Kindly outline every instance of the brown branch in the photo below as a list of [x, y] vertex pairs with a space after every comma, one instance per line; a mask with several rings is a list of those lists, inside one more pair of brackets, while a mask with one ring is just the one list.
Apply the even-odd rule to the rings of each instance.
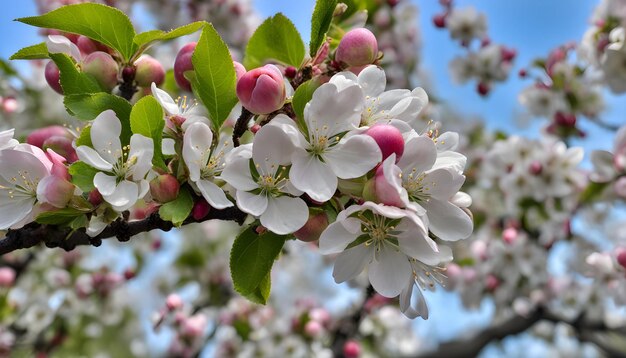
[[[612, 347], [599, 344], [594, 333], [605, 332], [617, 332], [626, 333], [622, 330], [609, 328], [602, 322], [598, 322], [586, 321], [582, 316], [572, 321], [568, 321], [559, 317], [554, 315], [542, 308], [538, 308], [527, 317], [523, 317], [517, 315], [502, 323], [485, 328], [484, 330], [469, 338], [456, 340], [441, 344], [436, 351], [429, 352], [416, 356], [419, 358], [435, 358], [439, 357], [454, 358], [476, 357], [490, 343], [501, 340], [509, 336], [519, 334], [524, 332], [538, 322], [543, 320], [555, 323], [564, 323], [570, 325], [576, 332], [579, 340], [593, 343], [610, 356], [615, 352], [619, 352]], [[625, 356], [626, 352], [620, 352], [619, 356]]]
[[[115, 237], [120, 241], [128, 241], [131, 237], [140, 233], [157, 229], [168, 231], [172, 229], [173, 224], [160, 218], [158, 214], [154, 213], [145, 219], [129, 222], [123, 219], [118, 219], [105, 228], [103, 232], [93, 238], [88, 236], [83, 228], [72, 233], [71, 229], [55, 226], [32, 223], [20, 229], [14, 230], [9, 230], [4, 239], [0, 240], [0, 256], [19, 249], [29, 248], [43, 243], [50, 248], [58, 247], [68, 251], [73, 250], [76, 246], [87, 245], [100, 246], [103, 239]], [[220, 210], [212, 209], [206, 217], [201, 220], [197, 221], [191, 217], [186, 220], [183, 225], [214, 219], [232, 221], [242, 224], [247, 215], [234, 206]]]
[[234, 147], [239, 147], [240, 143], [239, 139], [243, 136], [248, 128], [248, 123], [253, 116], [253, 113], [248, 110], [242, 106], [242, 109], [240, 117], [237, 120], [235, 125], [233, 129], [233, 138], [232, 136]]
[[366, 309], [365, 309], [367, 301], [375, 294], [375, 291], [371, 285], [366, 288], [365, 296], [361, 305], [353, 314], [344, 317], [338, 321], [336, 326], [332, 333], [333, 341], [331, 347], [333, 353], [333, 357], [340, 358], [345, 358], [344, 347], [347, 342], [358, 334], [359, 326], [363, 317], [366, 313]]

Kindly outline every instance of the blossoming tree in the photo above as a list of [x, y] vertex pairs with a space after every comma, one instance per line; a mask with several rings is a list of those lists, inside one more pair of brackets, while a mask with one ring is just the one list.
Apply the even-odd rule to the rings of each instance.
[[[292, 22], [280, 13], [260, 23], [246, 1], [188, 1], [163, 1], [179, 17], [161, 14], [151, 1], [149, 8], [168, 30], [137, 31], [129, 17], [132, 2], [40, 1], [41, 15], [17, 20], [44, 30], [45, 41], [19, 50], [10, 59], [47, 61], [43, 74], [54, 101], [62, 103], [72, 125], [43, 126], [26, 133], [22, 128], [0, 131], [0, 251], [3, 256], [0, 269], [0, 353], [89, 354], [104, 352], [120, 356], [268, 355], [273, 356], [476, 356], [487, 344], [527, 331], [558, 348], [557, 337], [574, 336], [588, 354], [624, 355], [625, 317], [618, 312], [626, 302], [626, 248], [623, 237], [596, 243], [572, 229], [572, 223], [606, 220], [625, 196], [626, 132], [600, 120], [603, 86], [616, 93], [624, 92], [624, 34], [626, 2], [603, 0], [580, 46], [567, 44], [533, 63], [537, 81], [518, 97], [531, 114], [550, 120], [540, 140], [491, 133], [480, 126], [444, 119], [451, 115], [440, 101], [430, 101], [426, 90], [416, 86], [419, 42], [414, 20], [415, 8], [406, 1], [317, 0], [311, 18], [311, 36], [306, 45]], [[484, 97], [508, 76], [517, 52], [509, 47], [490, 43], [485, 14], [441, 0], [443, 12], [433, 17], [434, 26], [447, 29], [468, 53], [449, 64], [456, 81], [476, 80], [476, 91]], [[429, 319], [428, 297], [421, 293], [439, 288], [458, 292], [468, 310], [488, 301], [494, 305], [493, 323], [471, 337], [422, 347], [408, 319]], [[570, 137], [583, 135], [576, 118], [584, 118], [616, 132], [613, 150], [592, 152], [593, 173], [580, 170], [584, 150], [566, 145]], [[331, 266], [335, 283], [348, 282], [361, 296], [348, 310], [335, 310], [324, 303], [324, 266]], [[568, 241], [578, 257], [569, 275], [552, 275], [547, 266], [554, 247]], [[165, 350], [146, 337], [165, 327], [171, 333]], [[151, 318], [146, 318], [137, 302], [153, 301]], [[111, 258], [94, 266], [102, 252], [111, 252]], [[182, 36], [195, 35], [198, 41], [181, 43]], [[151, 319], [149, 334], [138, 326]], [[155, 268], [158, 261], [168, 260], [170, 267]], [[572, 64], [575, 48], [582, 60]], [[106, 340], [124, 342], [113, 349]], [[17, 112], [14, 104], [4, 111]], [[182, 293], [195, 287], [194, 295]]]

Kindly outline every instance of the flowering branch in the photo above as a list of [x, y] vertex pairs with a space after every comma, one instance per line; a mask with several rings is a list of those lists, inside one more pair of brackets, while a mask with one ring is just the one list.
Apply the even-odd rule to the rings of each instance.
[[236, 147], [240, 145], [240, 140], [239, 142], [240, 137], [244, 134], [247, 129], [247, 125], [250, 120], [253, 116], [253, 113], [252, 113], [244, 107], [242, 107], [241, 115], [237, 120], [233, 130], [233, 138], [232, 136], [234, 146]]
[[[168, 231], [173, 228], [173, 224], [160, 218], [158, 214], [154, 213], [145, 219], [131, 222], [121, 218], [108, 225], [100, 234], [94, 237], [89, 237], [83, 229], [72, 232], [71, 229], [33, 223], [17, 230], [9, 230], [4, 239], [0, 240], [0, 256], [16, 250], [33, 247], [43, 242], [47, 247], [52, 248], [58, 247], [68, 251], [72, 250], [77, 246], [87, 245], [100, 246], [103, 239], [115, 237], [120, 241], [128, 241], [132, 237], [140, 233], [157, 229]], [[232, 221], [242, 224], [247, 215], [235, 207], [232, 207], [220, 210], [211, 210], [207, 216], [197, 221], [191, 217], [186, 220], [183, 225], [214, 219]]]

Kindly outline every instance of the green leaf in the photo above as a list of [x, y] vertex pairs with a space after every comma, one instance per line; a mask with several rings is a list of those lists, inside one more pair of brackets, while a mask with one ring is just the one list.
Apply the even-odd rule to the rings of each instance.
[[306, 105], [312, 98], [314, 91], [321, 85], [317, 79], [312, 79], [305, 82], [298, 87], [295, 92], [292, 99], [292, 107], [297, 117], [296, 121], [301, 130], [305, 133], [307, 133], [307, 128], [304, 122], [304, 109]]
[[130, 121], [131, 129], [134, 134], [140, 134], [153, 139], [154, 147], [153, 164], [164, 169], [166, 168], [162, 152], [162, 137], [165, 124], [163, 110], [161, 106], [153, 96], [147, 96], [140, 99], [132, 108], [130, 116]]
[[94, 168], [83, 162], [77, 161], [70, 165], [69, 169], [69, 173], [71, 176], [71, 182], [78, 187], [84, 192], [89, 192], [94, 189], [93, 179], [96, 174], [98, 170]]
[[64, 95], [103, 92], [96, 80], [87, 74], [80, 72], [71, 58], [65, 54], [59, 53], [57, 54], [50, 54], [50, 57], [55, 63], [59, 69], [60, 73], [60, 82]]
[[212, 25], [208, 24], [204, 29], [192, 56], [192, 60], [195, 76], [191, 76], [192, 80], [192, 87], [208, 111], [215, 130], [219, 130], [238, 100], [236, 93], [236, 75], [232, 58], [227, 46]]
[[582, 204], [586, 204], [590, 203], [594, 200], [601, 196], [605, 189], [609, 186], [610, 182], [603, 183], [589, 182], [589, 184], [581, 194], [579, 201]]
[[18, 51], [9, 58], [11, 60], [26, 60], [41, 59], [45, 59], [49, 58], [48, 49], [46, 44], [47, 43], [43, 42], [41, 43], [23, 48]]
[[56, 29], [67, 32], [83, 35], [118, 51], [122, 56], [124, 60], [128, 61], [135, 51], [136, 47], [133, 41], [135, 34], [134, 28], [129, 18], [121, 11], [115, 8], [104, 5], [91, 3], [83, 3], [72, 5], [64, 6], [40, 16], [26, 17], [17, 19], [17, 21], [37, 27]]
[[317, 0], [311, 20], [311, 38], [309, 46], [309, 52], [311, 57], [314, 57], [320, 47], [325, 40], [325, 37], [332, 21], [334, 11], [337, 4], [337, 0]]
[[[79, 119], [86, 121], [95, 119], [100, 114], [105, 111], [110, 109], [115, 112], [122, 125], [122, 131], [120, 137], [122, 145], [127, 145], [130, 141], [131, 132], [130, 117], [132, 108], [129, 102], [118, 96], [107, 93], [101, 92], [99, 93], [86, 93], [67, 95], [64, 99], [64, 103], [69, 113]], [[77, 145], [91, 145], [91, 141], [90, 137], [86, 138], [82, 141], [80, 139], [84, 135], [90, 136], [90, 133], [81, 133], [79, 140], [80, 144], [77, 141]]]
[[301, 64], [305, 55], [305, 46], [294, 24], [286, 17], [283, 14], [279, 13], [272, 17], [268, 18], [259, 26], [250, 39], [247, 45], [243, 64], [248, 69], [258, 68], [268, 62], [277, 62], [286, 65], [290, 65], [298, 68]]
[[257, 303], [265, 304], [269, 296], [270, 286], [270, 280], [269, 276], [275, 260], [280, 253], [285, 241], [285, 236], [281, 236], [268, 231], [258, 235], [255, 230], [255, 225], [251, 225], [238, 236], [235, 241], [232, 248], [230, 258], [230, 268], [235, 290], [243, 296]]
[[164, 220], [172, 222], [175, 226], [180, 227], [185, 220], [190, 214], [192, 210], [193, 206], [193, 199], [189, 191], [186, 187], [182, 187], [179, 193], [179, 196], [174, 200], [164, 204], [160, 207], [159, 212], [160, 217]]
[[208, 23], [205, 21], [198, 21], [177, 28], [167, 32], [160, 30], [153, 30], [140, 33], [135, 36], [133, 40], [136, 46], [140, 49], [145, 49], [150, 46], [153, 42], [160, 41], [166, 41], [194, 33], [204, 27]]
[[80, 216], [84, 216], [84, 212], [73, 208], [64, 208], [59, 210], [42, 212], [36, 217], [35, 221], [41, 224], [54, 225], [65, 225], [69, 224]]
[[76, 141], [76, 145], [77, 147], [83, 145], [91, 147], [93, 147], [93, 145], [91, 139], [90, 131], [91, 129], [91, 125], [90, 125], [83, 127], [80, 132], [79, 136]]

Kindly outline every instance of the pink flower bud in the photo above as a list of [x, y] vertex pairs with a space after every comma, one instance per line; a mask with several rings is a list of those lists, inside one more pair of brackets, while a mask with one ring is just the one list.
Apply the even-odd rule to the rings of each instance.
[[510, 62], [516, 57], [517, 53], [515, 49], [505, 48], [507, 47], [502, 46], [501, 49], [501, 56], [503, 61], [506, 62]]
[[103, 202], [103, 198], [99, 191], [98, 190], [94, 188], [89, 194], [88, 196], [88, 200], [93, 206], [97, 206], [101, 204]]
[[276, 111], [282, 107], [286, 98], [286, 90], [282, 74], [276, 66], [272, 65], [266, 65], [247, 72], [240, 78], [237, 84], [237, 95], [243, 106], [254, 114], [267, 114]]
[[139, 87], [149, 87], [153, 81], [157, 86], [162, 84], [165, 78], [165, 71], [162, 65], [154, 58], [148, 55], [142, 55], [134, 64], [136, 68], [135, 79]]
[[346, 358], [358, 358], [361, 354], [361, 348], [358, 342], [354, 341], [355, 340], [350, 340], [344, 344], [343, 351], [344, 354]]
[[14, 283], [16, 277], [16, 273], [15, 272], [12, 268], [8, 267], [1, 267], [0, 270], [0, 287], [11, 287]]
[[11, 97], [8, 97], [3, 100], [2, 101], [2, 110], [6, 113], [14, 113], [18, 108], [18, 102], [15, 98]]
[[236, 74], [236, 77], [237, 81], [247, 72], [244, 66], [240, 63], [236, 61], [233, 61], [234, 66]]
[[527, 76], [528, 74], [526, 69], [520, 69], [518, 73], [519, 77], [522, 78], [528, 77]]
[[543, 165], [538, 161], [533, 161], [529, 166], [529, 168], [528, 169], [530, 174], [535, 175], [540, 175], [543, 169]]
[[480, 96], [486, 96], [490, 91], [490, 85], [484, 82], [479, 82], [476, 89]]
[[625, 270], [626, 268], [626, 249], [622, 248], [618, 251], [618, 253], [616, 257], [618, 264], [624, 268]]
[[305, 334], [309, 336], [310, 337], [318, 337], [323, 332], [323, 328], [319, 322], [312, 320], [310, 321], [309, 321], [305, 324], [304, 329]]
[[55, 125], [38, 129], [34, 131], [27, 136], [26, 142], [31, 145], [41, 148], [43, 148], [45, 141], [52, 137], [57, 136], [62, 136], [67, 138], [71, 138], [71, 134], [69, 132], [65, 127]]
[[446, 14], [436, 14], [433, 18], [433, 24], [438, 28], [445, 28], [446, 24]]
[[129, 268], [125, 270], [123, 275], [126, 280], [130, 280], [136, 277], [136, 272], [132, 269]]
[[404, 150], [404, 140], [401, 132], [394, 126], [386, 124], [376, 124], [367, 130], [364, 134], [368, 135], [375, 140], [382, 152], [382, 159], [383, 161], [393, 153], [396, 153], [396, 163], [400, 160]]
[[203, 314], [197, 314], [182, 321], [181, 328], [181, 334], [188, 337], [197, 337], [203, 334], [206, 328], [207, 322], [207, 317]]
[[[386, 205], [399, 207], [402, 208], [405, 206], [399, 195], [398, 190], [389, 183], [385, 177], [384, 173], [383, 166], [379, 166], [376, 171], [375, 177], [374, 177], [376, 197], [378, 200], [378, 202]], [[402, 172], [398, 169], [398, 173], [394, 173], [394, 175], [398, 175]]]
[[177, 179], [173, 175], [169, 174], [163, 174], [158, 176], [150, 181], [150, 192], [154, 200], [161, 203], [165, 203], [174, 200], [178, 196], [180, 185]]
[[205, 199], [201, 198], [199, 200], [194, 203], [194, 206], [192, 210], [192, 216], [194, 219], [198, 221], [202, 219], [207, 216], [211, 208], [207, 201]]
[[564, 113], [560, 111], [559, 111], [555, 113], [554, 118], [556, 124], [560, 126], [567, 127], [574, 127], [576, 124], [576, 117], [574, 114], [568, 113]]
[[498, 287], [500, 282], [498, 278], [494, 275], [493, 274], [489, 274], [486, 278], [486, 282], [485, 284], [488, 291], [493, 291]]
[[508, 228], [503, 231], [502, 236], [503, 241], [510, 245], [514, 244], [517, 239], [518, 235], [518, 233], [517, 229], [513, 228]]
[[72, 183], [61, 177], [53, 175], [49, 175], [39, 181], [37, 188], [37, 197], [40, 202], [48, 203], [58, 208], [65, 208], [67, 205], [74, 195], [75, 187]]
[[191, 91], [191, 85], [189, 81], [184, 77], [184, 72], [188, 71], [193, 70], [192, 57], [194, 51], [197, 44], [196, 42], [191, 42], [182, 47], [178, 53], [175, 60], [174, 65], [174, 75], [176, 82], [180, 88], [187, 91]]
[[295, 78], [297, 72], [296, 68], [292, 66], [289, 66], [285, 68], [285, 75], [286, 77], [292, 79], [290, 78]]
[[87, 37], [82, 35], [80, 35], [77, 40], [76, 43], [82, 54], [88, 55], [96, 51], [98, 51], [98, 47], [94, 41]]
[[110, 91], [118, 84], [118, 75], [119, 67], [116, 61], [107, 53], [101, 51], [97, 51], [88, 55], [82, 62], [82, 71], [89, 74], [95, 78], [102, 87]]
[[307, 242], [317, 241], [320, 237], [322, 232], [327, 228], [329, 224], [327, 215], [324, 211], [315, 215], [311, 215], [305, 225], [294, 233], [294, 236], [298, 239], [302, 241]]
[[376, 38], [372, 32], [364, 28], [357, 28], [346, 33], [341, 40], [335, 52], [335, 60], [341, 63], [344, 63], [349, 66], [361, 66], [373, 63], [376, 59], [378, 55], [378, 46]]
[[621, 177], [617, 179], [613, 185], [613, 188], [616, 194], [623, 198], [626, 198], [626, 177]]
[[166, 306], [168, 310], [172, 311], [180, 308], [183, 306], [183, 302], [181, 298], [178, 294], [171, 294], [167, 296], [166, 301]]
[[62, 88], [60, 84], [60, 71], [56, 65], [53, 61], [49, 61], [45, 67], [44, 73], [46, 81], [53, 90], [60, 94], [64, 94]]
[[52, 136], [45, 140], [43, 144], [42, 149], [50, 149], [57, 153], [63, 157], [68, 161], [66, 162], [72, 163], [78, 160], [78, 155], [77, 157], [76, 151], [72, 144], [72, 139], [65, 136]]

